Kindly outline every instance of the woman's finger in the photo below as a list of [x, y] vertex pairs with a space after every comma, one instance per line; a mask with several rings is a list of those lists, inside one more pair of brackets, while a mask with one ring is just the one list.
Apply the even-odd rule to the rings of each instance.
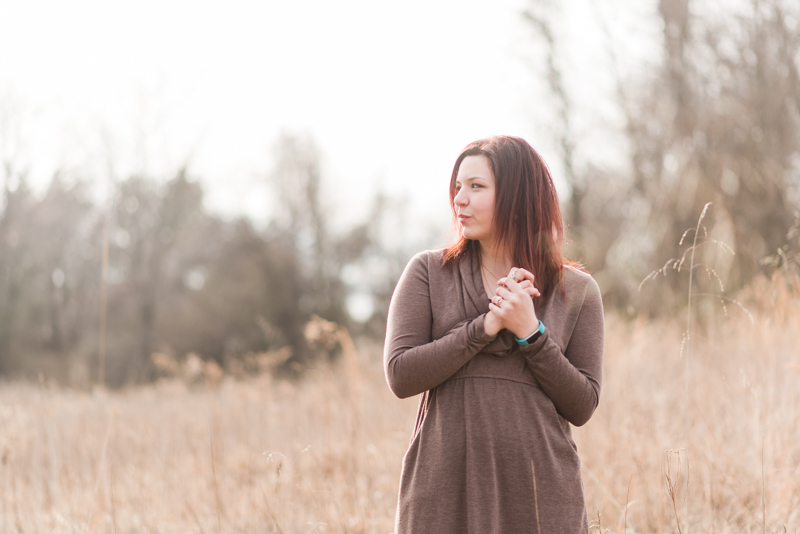
[[[499, 286], [494, 295], [500, 297], [506, 301], [512, 301], [516, 302], [522, 294], [526, 295], [531, 298], [538, 297], [541, 295], [538, 289], [529, 284], [524, 288], [520, 287], [518, 291], [513, 291], [505, 286]], [[523, 302], [520, 299], [519, 302]]]
[[[540, 296], [540, 291], [531, 284], [529, 282], [528, 285], [524, 287], [520, 286], [520, 291], [525, 294], [532, 298]], [[500, 286], [494, 294], [499, 295], [507, 300], [516, 293], [504, 286]]]
[[523, 291], [518, 282], [517, 283], [514, 279], [509, 277], [505, 277], [498, 280], [498, 286], [504, 287], [511, 291], [516, 293]]
[[526, 279], [519, 283], [520, 288], [524, 290], [531, 298], [540, 296], [539, 290], [535, 287], [531, 281]]
[[524, 280], [528, 280], [533, 283], [535, 279], [534, 275], [529, 271], [523, 268], [515, 268], [514, 274], [513, 278], [517, 281], [520, 282]]
[[532, 286], [529, 286], [523, 289], [530, 297], [537, 297], [541, 296], [541, 295], [538, 289]]
[[505, 286], [500, 285], [495, 292], [495, 296], [499, 296], [507, 300], [512, 297], [512, 292]]

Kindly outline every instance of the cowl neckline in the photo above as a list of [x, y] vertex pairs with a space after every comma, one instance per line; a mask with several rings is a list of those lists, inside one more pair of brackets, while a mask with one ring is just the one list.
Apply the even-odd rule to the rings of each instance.
[[[471, 320], [489, 311], [489, 298], [485, 291], [481, 274], [480, 264], [477, 252], [472, 250], [458, 263], [458, 267], [461, 279], [462, 301], [464, 305], [466, 315], [464, 319]], [[494, 357], [503, 358], [510, 356], [519, 346], [516, 342], [513, 334], [504, 328], [490, 343], [480, 351]]]

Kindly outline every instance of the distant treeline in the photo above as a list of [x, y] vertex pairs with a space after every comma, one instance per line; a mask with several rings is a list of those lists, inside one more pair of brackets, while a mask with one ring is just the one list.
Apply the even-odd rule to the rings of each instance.
[[323, 219], [319, 152], [311, 140], [286, 136], [278, 142], [278, 164], [270, 180], [280, 210], [266, 229], [256, 229], [249, 219], [227, 220], [210, 214], [203, 208], [201, 185], [182, 170], [166, 181], [136, 175], [117, 182], [106, 207], [91, 202], [91, 184], [55, 175], [43, 195], [33, 195], [24, 176], [8, 165], [0, 210], [0, 374], [55, 377], [75, 384], [90, 384], [101, 378], [111, 385], [152, 380], [156, 373], [152, 355], [162, 353], [179, 361], [191, 352], [229, 368], [232, 362], [251, 354], [289, 347], [290, 358], [282, 363], [284, 372], [297, 372], [313, 356], [303, 331], [312, 314], [345, 325], [352, 325], [345, 307], [350, 289], [342, 277], [345, 266], [356, 272], [367, 262], [374, 271], [358, 282], [358, 290], [372, 295], [375, 307], [374, 317], [359, 329], [380, 336], [391, 291], [405, 260], [402, 253], [379, 249], [377, 237], [387, 213], [379, 196], [367, 221], [340, 235], [332, 234]]

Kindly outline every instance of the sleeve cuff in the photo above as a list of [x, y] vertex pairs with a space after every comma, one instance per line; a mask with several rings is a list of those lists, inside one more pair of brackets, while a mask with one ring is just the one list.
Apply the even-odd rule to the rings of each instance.
[[533, 343], [525, 346], [520, 346], [520, 350], [522, 351], [523, 355], [528, 357], [533, 356], [540, 352], [546, 343], [549, 338], [550, 334], [550, 330], [545, 328], [545, 332]]
[[475, 318], [472, 322], [469, 334], [470, 342], [482, 347], [494, 340], [498, 336], [487, 334], [484, 328], [485, 313]]

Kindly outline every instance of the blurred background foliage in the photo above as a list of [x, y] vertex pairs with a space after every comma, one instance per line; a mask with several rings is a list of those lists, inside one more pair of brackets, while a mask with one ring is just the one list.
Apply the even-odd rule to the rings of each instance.
[[[434, 243], [430, 232], [409, 238], [403, 227], [425, 224], [405, 219], [402, 202], [377, 194], [368, 218], [344, 231], [334, 231], [323, 198], [322, 153], [310, 136], [283, 135], [274, 146], [276, 164], [268, 176], [275, 212], [269, 224], [260, 228], [248, 219], [228, 220], [208, 213], [203, 206], [203, 190], [187, 165], [170, 176], [108, 176], [112, 189], [103, 201], [97, 200], [91, 179], [65, 171], [54, 174], [44, 194], [33, 194], [11, 114], [0, 117], [1, 196], [0, 207], [0, 376], [48, 376], [80, 387], [101, 381], [113, 386], [151, 381], [161, 372], [158, 361], [183, 362], [189, 354], [228, 370], [247, 370], [247, 362], [268, 361], [279, 372], [298, 374], [312, 360], [337, 354], [309, 341], [308, 321], [327, 321], [347, 326], [352, 333], [382, 338], [392, 288], [411, 254]], [[575, 164], [583, 149], [573, 132], [574, 106], [563, 76], [565, 68], [552, 1], [531, 0], [524, 16], [534, 35], [530, 44], [539, 59], [533, 64], [547, 82], [558, 122], [553, 129], [569, 191], [562, 196], [571, 256], [583, 262], [601, 284], [607, 308], [631, 315], [675, 314], [686, 305], [688, 277], [673, 272], [666, 281], [639, 285], [651, 273], [687, 251], [680, 237], [696, 224], [705, 203], [714, 203], [702, 230], [704, 247], [698, 252], [705, 276], [695, 277], [698, 294], [711, 284], [716, 295], [732, 296], [758, 279], [779, 274], [796, 286], [800, 269], [800, 3], [782, 0], [755, 0], [707, 13], [690, 9], [689, 0], [658, 0], [662, 29], [659, 60], [630, 76], [615, 73], [617, 105], [623, 114], [626, 163], [619, 168]], [[357, 322], [350, 314], [354, 303], [362, 303]], [[612, 46], [608, 46], [611, 65], [616, 61]]]
[[620, 76], [608, 22], [602, 22], [609, 44], [607, 53], [615, 77], [617, 106], [622, 111], [627, 160], [624, 168], [611, 170], [590, 163], [577, 172], [574, 162], [581, 149], [572, 132], [572, 100], [564, 85], [559, 43], [554, 33], [553, 2], [534, 0], [525, 15], [540, 45], [542, 70], [561, 121], [555, 131], [571, 196], [562, 202], [571, 233], [570, 253], [588, 265], [603, 289], [606, 306], [633, 313], [668, 314], [686, 304], [688, 276], [671, 276], [668, 284], [639, 284], [649, 273], [682, 256], [688, 245], [679, 241], [686, 231], [695, 227], [706, 202], [714, 203], [701, 231], [704, 243], [699, 259], [723, 294], [733, 294], [759, 276], [772, 274], [777, 267], [786, 273], [797, 273], [799, 244], [796, 229], [800, 199], [800, 75], [800, 3], [782, 0], [753, 0], [715, 5], [715, 9], [703, 11], [699, 3], [686, 0], [658, 0], [661, 34], [658, 61], [633, 76]]
[[[311, 319], [348, 326], [360, 333], [381, 336], [391, 291], [410, 252], [381, 247], [379, 235], [392, 222], [393, 212], [378, 195], [368, 220], [337, 234], [325, 223], [332, 218], [321, 200], [321, 153], [310, 138], [284, 135], [275, 146], [277, 164], [268, 178], [279, 209], [266, 228], [256, 228], [249, 219], [225, 220], [204, 210], [202, 186], [182, 168], [171, 177], [133, 176], [115, 181], [107, 207], [91, 201], [91, 183], [75, 176], [54, 175], [45, 194], [37, 197], [29, 190], [25, 171], [17, 168], [13, 157], [5, 160], [3, 209], [0, 213], [0, 375], [53, 377], [81, 386], [100, 380], [115, 385], [152, 381], [161, 371], [157, 362], [180, 362], [192, 354], [226, 369], [244, 370], [242, 363], [263, 354], [279, 360], [277, 371], [296, 374], [313, 358], [336, 356], [336, 346], [322, 350], [310, 343], [307, 325]], [[355, 323], [347, 313], [347, 300], [353, 293], [372, 296], [374, 312]], [[347, 282], [346, 268], [359, 279], [357, 289]], [[375, 272], [378, 276], [362, 276], [361, 272]]]

